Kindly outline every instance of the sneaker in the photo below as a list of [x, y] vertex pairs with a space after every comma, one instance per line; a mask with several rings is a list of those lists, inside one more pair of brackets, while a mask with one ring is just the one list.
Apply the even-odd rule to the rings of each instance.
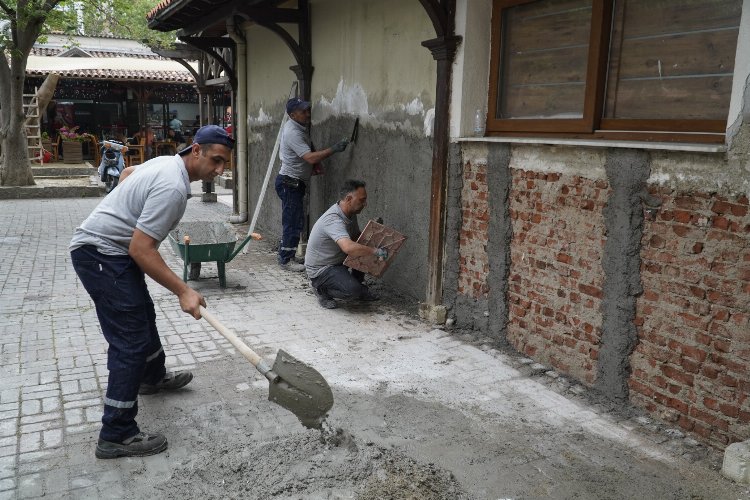
[[152, 434], [140, 432], [134, 436], [125, 440], [121, 443], [117, 443], [106, 441], [100, 438], [98, 441], [95, 453], [96, 457], [102, 459], [111, 459], [121, 457], [135, 457], [152, 455], [157, 454], [167, 449], [168, 445], [167, 440], [162, 434]]
[[319, 303], [323, 308], [328, 309], [334, 309], [338, 307], [334, 299], [328, 295], [319, 291], [318, 289], [313, 287], [313, 290]]
[[305, 266], [296, 262], [293, 260], [289, 260], [288, 262], [284, 263], [279, 263], [280, 267], [286, 270], [294, 272], [302, 272], [305, 270]]
[[298, 257], [299, 256], [295, 256], [292, 260], [296, 263], [300, 264], [304, 264], [304, 260], [305, 260], [304, 256]]
[[189, 383], [193, 378], [193, 374], [189, 371], [178, 371], [176, 372], [167, 372], [162, 380], [156, 384], [147, 384], [143, 383], [140, 385], [139, 392], [140, 395], [147, 395], [154, 394], [162, 390], [167, 390], [167, 391], [180, 389]]

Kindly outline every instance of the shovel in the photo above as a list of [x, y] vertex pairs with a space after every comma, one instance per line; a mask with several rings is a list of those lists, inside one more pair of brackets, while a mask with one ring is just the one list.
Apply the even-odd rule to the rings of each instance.
[[322, 375], [313, 368], [298, 360], [284, 351], [279, 350], [275, 361], [271, 367], [256, 353], [245, 344], [230, 330], [202, 306], [200, 306], [200, 314], [223, 336], [263, 375], [270, 381], [269, 400], [294, 413], [305, 427], [313, 429], [321, 429], [323, 420], [333, 405], [333, 397], [331, 389]]

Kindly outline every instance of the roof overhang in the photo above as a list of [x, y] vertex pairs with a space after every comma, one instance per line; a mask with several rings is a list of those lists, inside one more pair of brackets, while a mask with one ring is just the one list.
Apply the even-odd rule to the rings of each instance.
[[235, 15], [251, 20], [257, 16], [264, 18], [271, 16], [275, 18], [276, 22], [281, 22], [292, 13], [295, 9], [276, 9], [275, 6], [283, 2], [280, 0], [162, 0], [147, 16], [149, 29], [166, 32], [178, 30], [178, 36], [189, 36], [200, 32], [204, 35], [219, 37], [226, 34], [226, 20]]

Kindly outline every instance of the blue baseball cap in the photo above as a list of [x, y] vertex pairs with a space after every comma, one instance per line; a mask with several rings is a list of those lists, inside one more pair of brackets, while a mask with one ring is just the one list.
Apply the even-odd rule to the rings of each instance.
[[286, 106], [286, 110], [287, 114], [291, 114], [293, 112], [297, 110], [303, 110], [311, 108], [311, 103], [302, 99], [298, 97], [295, 97], [288, 100]]
[[[235, 141], [225, 129], [216, 125], [205, 125], [196, 132], [193, 139], [193, 144], [219, 144], [224, 145], [232, 149], [235, 143]], [[179, 152], [180, 155], [187, 154], [192, 148], [192, 144]]]

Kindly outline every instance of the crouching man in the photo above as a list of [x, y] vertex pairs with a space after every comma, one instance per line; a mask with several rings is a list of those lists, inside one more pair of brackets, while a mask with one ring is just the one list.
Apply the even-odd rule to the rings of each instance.
[[383, 248], [373, 248], [356, 242], [361, 232], [356, 217], [366, 206], [367, 194], [364, 181], [346, 180], [339, 194], [339, 201], [330, 207], [316, 222], [311, 231], [306, 250], [305, 267], [312, 286], [320, 305], [328, 310], [338, 307], [334, 299], [349, 299], [369, 301], [378, 299], [364, 283], [364, 273], [344, 266], [343, 263], [347, 255], [355, 257], [373, 255], [384, 260], [388, 255], [387, 250]]
[[140, 430], [135, 420], [138, 410], [138, 395], [178, 389], [189, 383], [194, 376], [188, 371], [166, 372], [165, 355], [157, 330], [155, 308], [144, 279], [146, 274], [177, 296], [182, 310], [197, 319], [201, 317], [199, 307], [206, 304], [203, 297], [180, 279], [165, 263], [158, 250], [159, 245], [180, 220], [186, 209], [191, 181], [209, 181], [221, 174], [229, 161], [234, 142], [224, 129], [212, 124], [197, 130], [193, 145], [174, 156], [162, 156], [149, 161], [128, 172], [130, 177], [111, 192], [76, 229], [70, 245], [72, 264], [79, 278], [94, 303], [102, 332], [108, 344], [108, 378], [101, 428], [95, 454], [97, 458], [110, 458], [152, 455], [167, 449], [167, 440], [163, 435]]

